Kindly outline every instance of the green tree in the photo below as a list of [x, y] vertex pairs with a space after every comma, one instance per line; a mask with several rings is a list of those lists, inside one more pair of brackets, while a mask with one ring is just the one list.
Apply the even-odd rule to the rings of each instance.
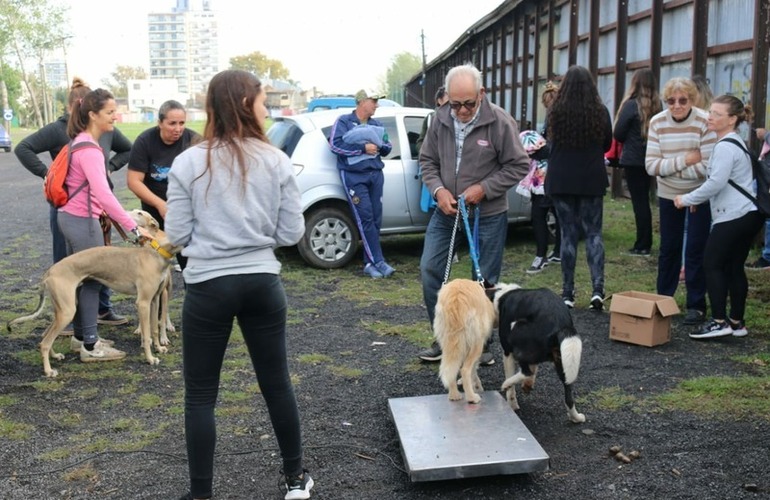
[[289, 70], [285, 67], [281, 61], [269, 58], [265, 55], [258, 51], [249, 54], [241, 56], [237, 56], [230, 59], [230, 69], [238, 69], [251, 72], [260, 78], [269, 78], [289, 81]]
[[38, 85], [34, 85], [34, 76], [27, 70], [26, 63], [30, 60], [37, 60], [41, 67], [48, 51], [65, 43], [68, 37], [64, 34], [68, 26], [65, 20], [67, 11], [65, 7], [50, 0], [0, 0], [0, 44], [5, 50], [2, 54], [11, 54], [8, 59], [15, 58], [31, 102], [36, 123], [39, 127], [51, 118], [49, 110], [51, 106], [50, 94], [43, 79], [37, 79]]
[[387, 69], [384, 82], [381, 82], [389, 98], [403, 104], [403, 90], [404, 84], [410, 80], [415, 74], [421, 71], [422, 65], [419, 56], [407, 52], [403, 52], [394, 56], [391, 60], [390, 67]]
[[102, 80], [102, 84], [117, 98], [124, 98], [128, 96], [128, 90], [127, 81], [135, 79], [140, 80], [147, 79], [147, 73], [145, 69], [139, 66], [135, 67], [129, 66], [118, 65], [115, 70], [111, 73], [109, 78]]

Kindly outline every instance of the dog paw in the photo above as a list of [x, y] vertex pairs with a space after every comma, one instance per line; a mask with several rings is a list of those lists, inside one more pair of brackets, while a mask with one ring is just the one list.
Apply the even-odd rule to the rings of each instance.
[[162, 345], [158, 346], [156, 346], [156, 350], [159, 354], [160, 353], [164, 354], [168, 352], [168, 348], [166, 346]]
[[51, 356], [52, 358], [57, 360], [61, 360], [65, 359], [65, 355], [61, 353], [52, 353]]
[[[164, 346], [166, 346], [170, 345], [170, 342], [167, 336], [164, 336], [160, 338], [160, 344]], [[171, 331], [173, 331], [172, 329]]]
[[133, 334], [136, 335], [141, 335], [141, 326], [139, 326], [134, 330]]
[[571, 422], [576, 423], [583, 423], [587, 420], [584, 414], [578, 412], [573, 410], [573, 411], [568, 412], [568, 416]]
[[166, 328], [167, 331], [172, 333], [176, 332], [176, 330], [173, 324], [169, 323], [167, 323]]
[[58, 371], [54, 369], [51, 370], [45, 373], [46, 377], [53, 378], [57, 377], [58, 375]]
[[511, 388], [514, 384], [513, 383], [505, 382], [501, 387], [501, 391], [506, 391]]
[[153, 365], [159, 365], [160, 361], [160, 359], [156, 357], [152, 356], [147, 359], [148, 364]]
[[462, 399], [462, 394], [459, 392], [450, 392], [448, 396], [449, 400], [452, 401], [457, 401]]
[[481, 397], [477, 394], [475, 394], [471, 396], [467, 396], [467, 402], [470, 404], [477, 404], [481, 401]]

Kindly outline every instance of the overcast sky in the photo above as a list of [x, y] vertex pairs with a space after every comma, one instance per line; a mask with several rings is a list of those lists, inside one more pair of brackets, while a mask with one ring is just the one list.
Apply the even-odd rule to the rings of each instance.
[[[501, 4], [503, 0], [474, 0], [470, 2], [458, 2], [431, 0], [335, 0], [324, 2], [301, 0], [211, 0], [212, 7], [219, 12], [219, 45], [222, 70], [230, 57], [258, 51], [270, 58], [280, 60], [290, 72], [290, 77], [306, 90], [314, 87], [326, 93], [353, 93], [360, 88], [375, 89], [396, 54], [406, 51], [421, 56], [420, 32], [424, 29], [426, 54], [428, 62], [447, 49], [469, 27]], [[55, 0], [69, 7], [72, 39], [66, 53], [70, 77], [78, 75], [94, 88], [119, 65], [141, 66], [148, 70], [147, 13], [170, 11], [176, 0]]]

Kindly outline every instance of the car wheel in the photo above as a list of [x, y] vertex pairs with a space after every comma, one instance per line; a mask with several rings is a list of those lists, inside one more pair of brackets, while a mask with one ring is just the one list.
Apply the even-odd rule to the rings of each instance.
[[11, 148], [10, 147], [6, 147], [5, 146], [4, 151], [7, 153], [11, 152]]
[[333, 207], [322, 207], [305, 214], [305, 233], [298, 245], [298, 250], [302, 258], [312, 266], [324, 269], [340, 268], [349, 263], [356, 255], [358, 248], [358, 232], [352, 217], [348, 211]]

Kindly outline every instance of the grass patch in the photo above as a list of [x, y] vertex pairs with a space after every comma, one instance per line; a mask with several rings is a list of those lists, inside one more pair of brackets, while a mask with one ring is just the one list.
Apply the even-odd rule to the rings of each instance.
[[157, 394], [143, 393], [145, 394], [140, 394], [135, 405], [139, 408], [145, 410], [150, 410], [156, 408], [160, 408], [163, 404], [163, 398]]
[[656, 402], [665, 409], [673, 411], [678, 410], [685, 411], [709, 417], [742, 419], [759, 418], [770, 420], [770, 399], [767, 395], [770, 391], [770, 378], [745, 376], [737, 377], [721, 377], [711, 376], [682, 381], [675, 389], [655, 398]]
[[426, 323], [398, 324], [394, 324], [381, 321], [366, 322], [362, 320], [362, 324], [369, 330], [374, 332], [381, 336], [388, 337], [400, 337], [420, 347], [427, 347], [433, 342], [433, 336]]
[[305, 354], [301, 355], [297, 358], [300, 363], [307, 364], [317, 365], [322, 364], [333, 363], [333, 358], [327, 355], [315, 353], [312, 354]]
[[31, 432], [35, 431], [35, 426], [23, 423], [15, 422], [0, 416], [0, 437], [12, 440], [24, 440], [29, 438]]
[[245, 405], [227, 405], [225, 406], [217, 406], [215, 409], [215, 414], [219, 417], [226, 418], [224, 417], [229, 417], [247, 415], [253, 412], [254, 410], [253, 406]]
[[89, 481], [95, 481], [98, 477], [98, 472], [94, 469], [92, 464], [90, 462], [85, 465], [71, 470], [63, 475], [63, 479], [68, 482], [88, 480]]
[[75, 428], [84, 422], [81, 413], [71, 412], [63, 412], [61, 413], [49, 413], [49, 419], [53, 422], [62, 427], [69, 428]]
[[366, 372], [364, 370], [337, 365], [333, 365], [328, 368], [331, 373], [336, 376], [347, 379], [358, 379], [362, 377]]
[[585, 402], [600, 410], [613, 411], [617, 411], [625, 407], [633, 404], [637, 401], [636, 397], [623, 393], [622, 389], [616, 386], [602, 388], [583, 397], [577, 398], [579, 402]]
[[14, 396], [6, 395], [0, 395], [0, 408], [5, 408], [14, 405], [18, 400], [18, 398]]

